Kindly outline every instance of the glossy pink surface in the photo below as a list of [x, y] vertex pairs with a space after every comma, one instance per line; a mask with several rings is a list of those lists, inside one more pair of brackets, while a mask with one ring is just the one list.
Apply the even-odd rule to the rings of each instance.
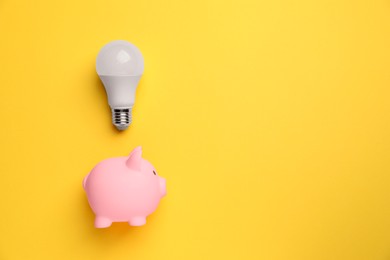
[[165, 179], [158, 176], [154, 167], [147, 161], [141, 157], [142, 153], [141, 147], [137, 147], [126, 157], [121, 157], [106, 159], [95, 166], [92, 170], [84, 179], [83, 186], [87, 194], [89, 203], [96, 216], [95, 221], [95, 228], [102, 228], [109, 227], [114, 222], [127, 222], [132, 226], [140, 226], [145, 224], [147, 216], [156, 210], [160, 200], [166, 193]]

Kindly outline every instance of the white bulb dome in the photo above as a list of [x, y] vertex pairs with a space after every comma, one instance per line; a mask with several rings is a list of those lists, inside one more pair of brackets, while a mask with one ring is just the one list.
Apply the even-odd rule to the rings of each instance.
[[144, 63], [142, 55], [138, 48], [134, 45], [126, 41], [120, 40], [116, 40], [118, 41], [113, 41], [105, 45], [100, 51], [97, 57], [96, 64], [96, 70], [98, 75], [103, 76], [142, 76], [144, 68]]

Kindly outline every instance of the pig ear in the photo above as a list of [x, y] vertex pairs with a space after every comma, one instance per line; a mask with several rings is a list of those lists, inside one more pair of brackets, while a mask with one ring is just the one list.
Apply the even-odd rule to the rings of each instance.
[[139, 147], [136, 147], [130, 154], [126, 162], [127, 167], [131, 169], [139, 171], [141, 170], [142, 154], [142, 149], [139, 145]]

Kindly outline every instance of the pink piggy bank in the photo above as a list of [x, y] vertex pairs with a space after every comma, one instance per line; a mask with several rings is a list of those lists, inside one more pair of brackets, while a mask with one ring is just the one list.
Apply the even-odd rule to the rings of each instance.
[[96, 165], [88, 175], [83, 179], [83, 186], [87, 194], [89, 203], [96, 216], [95, 223], [95, 228], [105, 228], [111, 226], [112, 222], [127, 222], [132, 226], [140, 226], [146, 224], [146, 217], [155, 211], [161, 198], [166, 195], [166, 182], [164, 178], [158, 176], [154, 167], [147, 161], [141, 157], [142, 153], [141, 147], [137, 147], [126, 157], [111, 158], [103, 161]]

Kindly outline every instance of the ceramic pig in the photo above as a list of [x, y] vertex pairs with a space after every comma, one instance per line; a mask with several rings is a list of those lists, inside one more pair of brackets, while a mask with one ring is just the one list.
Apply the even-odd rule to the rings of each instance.
[[141, 157], [142, 151], [141, 147], [137, 147], [126, 157], [111, 158], [103, 161], [96, 165], [88, 175], [84, 179], [83, 186], [87, 194], [89, 203], [96, 216], [95, 223], [95, 228], [105, 228], [111, 226], [112, 222], [127, 222], [132, 226], [140, 226], [146, 224], [146, 217], [150, 214], [155, 211], [161, 198], [166, 194], [166, 183], [164, 178], [158, 176], [154, 167], [147, 161]]

